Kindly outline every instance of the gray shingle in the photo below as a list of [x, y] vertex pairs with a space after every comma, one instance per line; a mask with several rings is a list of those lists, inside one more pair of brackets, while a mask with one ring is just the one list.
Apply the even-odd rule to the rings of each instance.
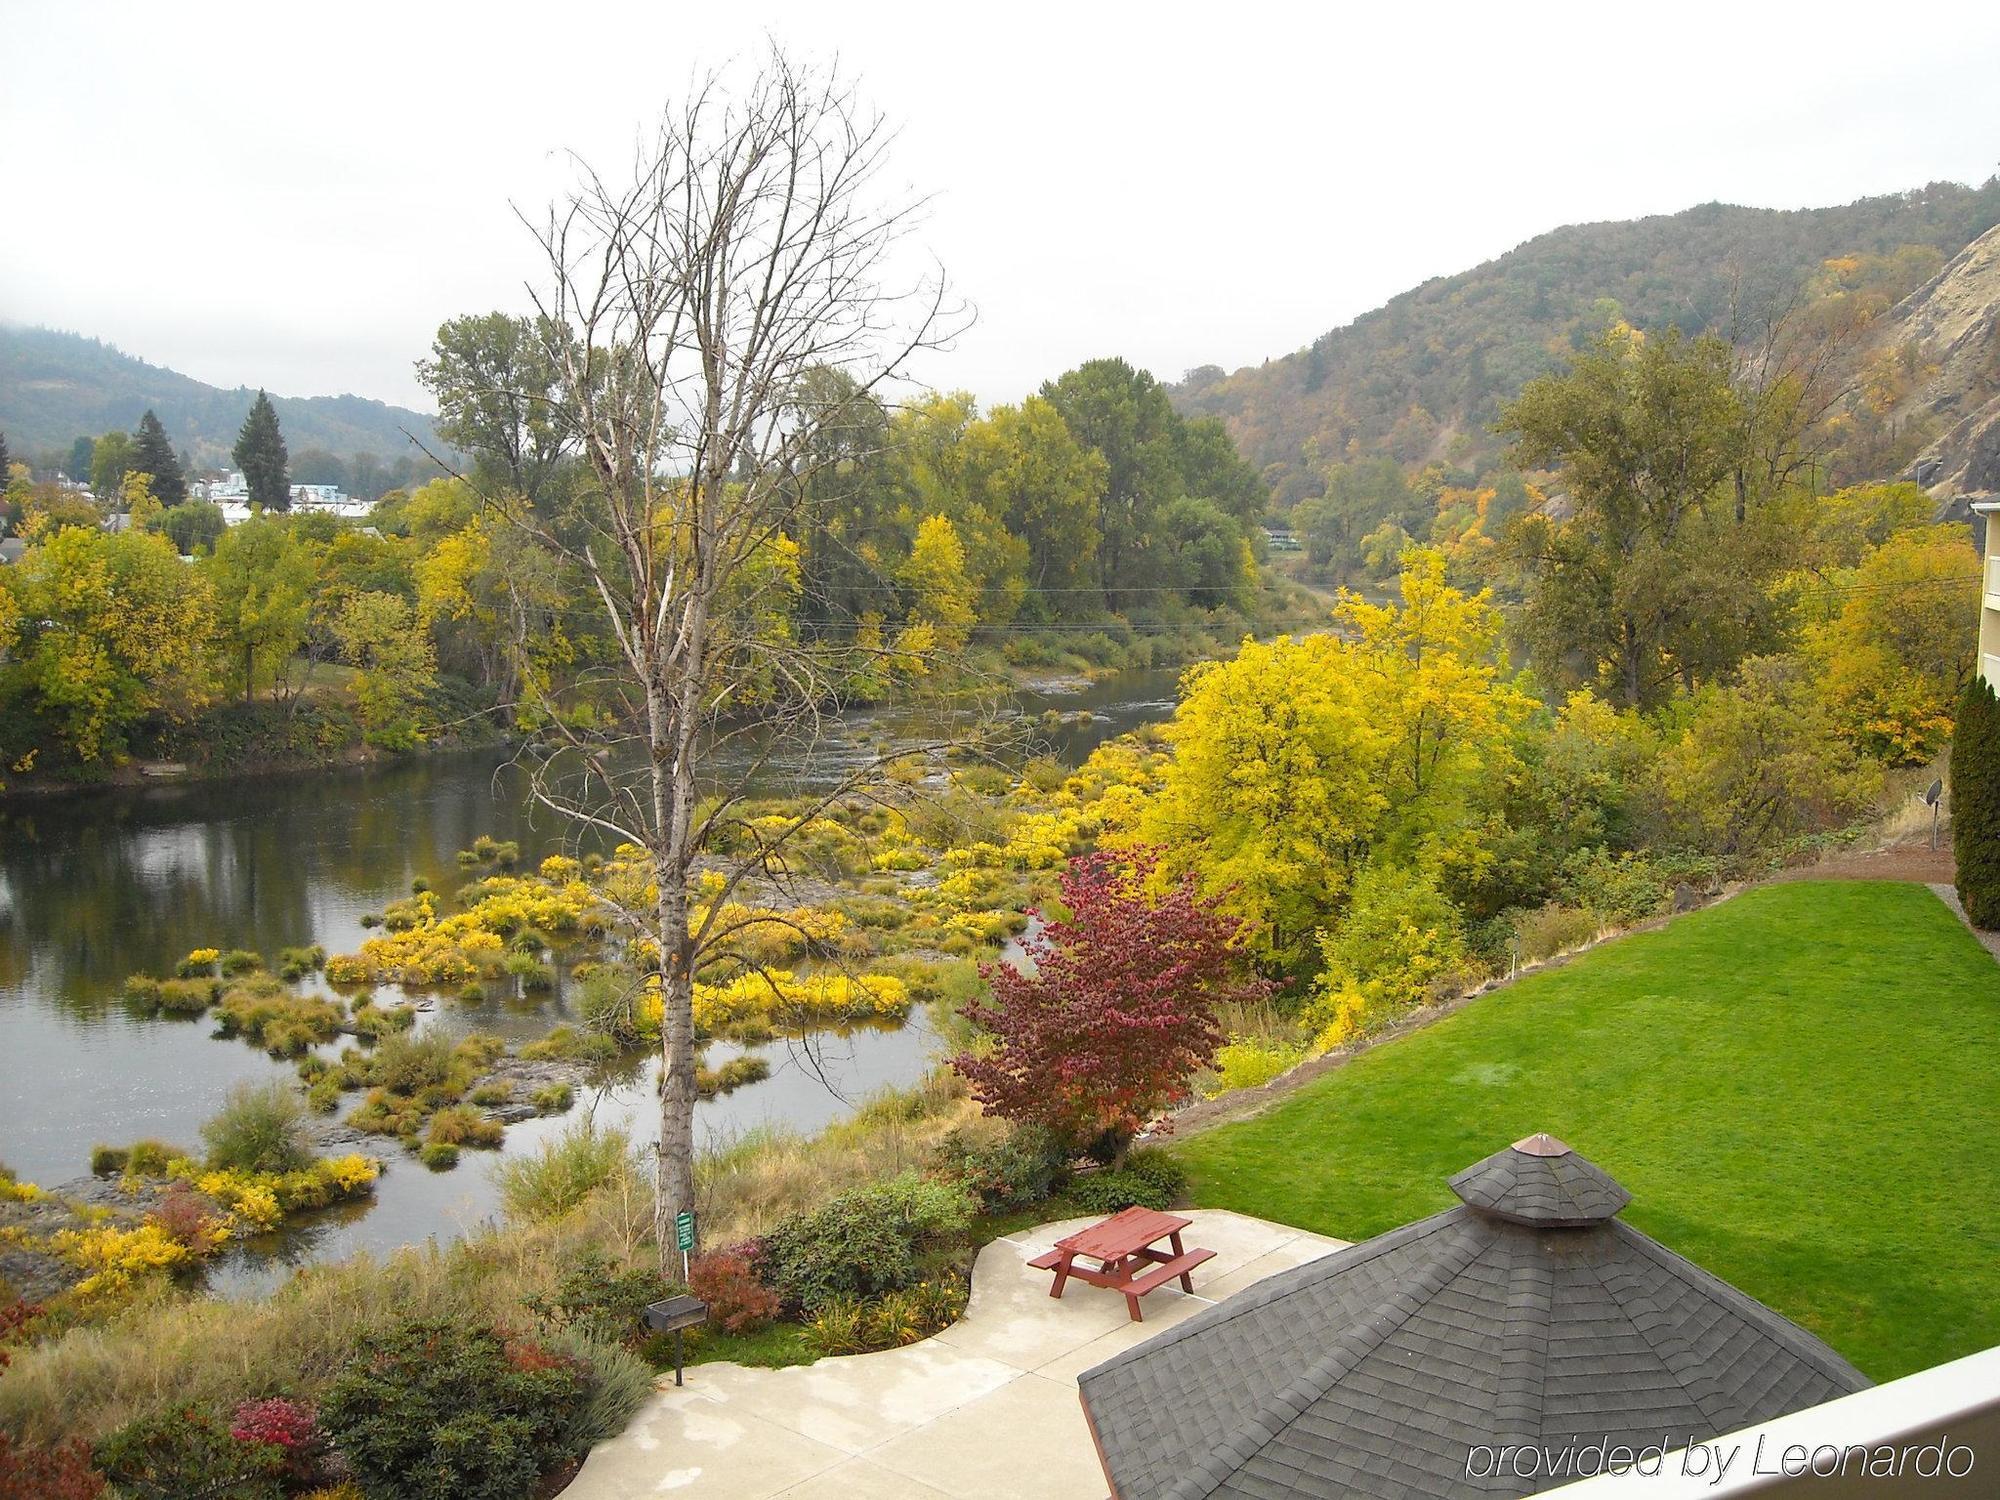
[[1556, 1448], [1574, 1439], [1642, 1444], [1703, 1439], [1864, 1388], [1868, 1381], [1817, 1338], [1615, 1218], [1630, 1196], [1609, 1176], [1550, 1137], [1533, 1137], [1454, 1176], [1463, 1205], [1271, 1278], [1083, 1374], [1081, 1391], [1117, 1500], [1294, 1500], [1298, 1497], [1521, 1495], [1567, 1480], [1467, 1479], [1471, 1445], [1510, 1443]]

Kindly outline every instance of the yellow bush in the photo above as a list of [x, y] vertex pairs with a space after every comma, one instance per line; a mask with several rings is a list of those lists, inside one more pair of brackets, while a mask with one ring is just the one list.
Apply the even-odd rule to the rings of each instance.
[[57, 1232], [48, 1243], [55, 1253], [88, 1274], [74, 1289], [76, 1297], [86, 1299], [122, 1289], [137, 1277], [180, 1269], [194, 1263], [193, 1251], [152, 1222], [133, 1227], [95, 1226], [79, 1230], [66, 1229]]

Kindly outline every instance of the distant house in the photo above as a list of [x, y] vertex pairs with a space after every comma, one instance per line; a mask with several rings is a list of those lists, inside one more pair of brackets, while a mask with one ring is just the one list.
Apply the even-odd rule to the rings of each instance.
[[[292, 512], [333, 515], [345, 519], [364, 519], [372, 513], [373, 502], [351, 498], [334, 485], [318, 484], [295, 484], [290, 487]], [[197, 495], [214, 503], [221, 509], [225, 524], [234, 527], [250, 519], [253, 514], [247, 481], [239, 470], [224, 479], [194, 486]]]
[[1083, 1374], [1079, 1390], [1114, 1500], [1306, 1500], [1532, 1494], [1577, 1478], [1497, 1467], [1500, 1447], [1557, 1455], [1580, 1444], [1679, 1446], [1787, 1415], [1868, 1388], [1868, 1380], [1818, 1338], [1617, 1219], [1631, 1196], [1603, 1171], [1554, 1138], [1537, 1134], [1473, 1165], [1451, 1179], [1459, 1206], [1264, 1280]]
[[27, 542], [19, 537], [0, 538], [0, 565], [12, 565], [18, 562], [27, 550]]

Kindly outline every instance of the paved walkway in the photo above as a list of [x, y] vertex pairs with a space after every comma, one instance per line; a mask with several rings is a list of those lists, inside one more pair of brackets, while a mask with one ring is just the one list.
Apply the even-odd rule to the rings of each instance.
[[771, 1371], [717, 1362], [694, 1367], [679, 1391], [668, 1381], [622, 1435], [594, 1450], [563, 1500], [615, 1500], [682, 1494], [749, 1500], [1102, 1500], [1106, 1487], [1076, 1394], [1079, 1373], [1197, 1310], [1269, 1276], [1342, 1247], [1344, 1243], [1234, 1213], [1189, 1209], [1185, 1243], [1218, 1252], [1196, 1275], [1192, 1297], [1171, 1284], [1144, 1297], [1145, 1323], [1132, 1324], [1120, 1294], [1072, 1281], [1059, 1301], [1048, 1296], [1052, 1276], [1024, 1264], [1089, 1219], [1062, 1221], [987, 1245], [976, 1262], [968, 1314], [944, 1333], [906, 1348]]

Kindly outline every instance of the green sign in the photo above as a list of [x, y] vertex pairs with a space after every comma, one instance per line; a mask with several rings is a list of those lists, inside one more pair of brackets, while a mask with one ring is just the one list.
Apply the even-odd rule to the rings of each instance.
[[675, 1215], [675, 1224], [677, 1248], [683, 1252], [691, 1251], [695, 1243], [695, 1217], [692, 1211], [681, 1211]]

